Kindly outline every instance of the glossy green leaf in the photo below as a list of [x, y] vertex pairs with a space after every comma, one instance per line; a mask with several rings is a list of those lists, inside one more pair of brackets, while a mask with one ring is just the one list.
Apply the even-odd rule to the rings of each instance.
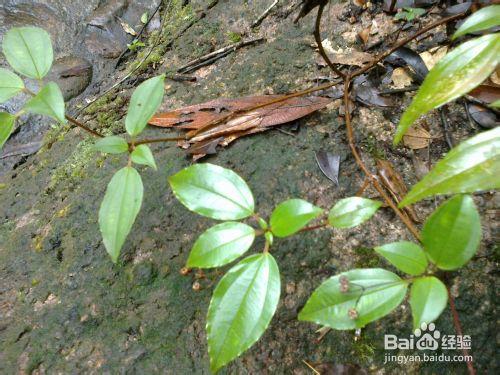
[[1, 150], [4, 144], [8, 139], [12, 132], [14, 127], [16, 117], [6, 112], [0, 112], [0, 150]]
[[274, 235], [278, 237], [284, 237], [292, 235], [307, 225], [312, 220], [319, 216], [323, 211], [321, 208], [317, 207], [306, 201], [301, 199], [290, 199], [279, 204], [274, 210], [271, 216], [270, 221], [271, 230]]
[[20, 27], [11, 29], [4, 35], [3, 42], [3, 52], [7, 60], [13, 69], [26, 76], [35, 79], [42, 79], [49, 71], [51, 67], [53, 59], [53, 53], [50, 35], [43, 29], [36, 27]]
[[131, 158], [134, 163], [139, 164], [145, 165], [149, 166], [155, 170], [157, 170], [157, 168], [154, 157], [149, 146], [143, 144], [138, 146], [137, 146], [131, 154]]
[[143, 186], [141, 178], [138, 172], [133, 167], [124, 167], [115, 173], [108, 186], [99, 211], [99, 225], [105, 247], [114, 262], [116, 263], [122, 247], [131, 229], [142, 204], [143, 194]]
[[63, 96], [57, 84], [53, 82], [50, 82], [41, 89], [36, 96], [32, 98], [25, 104], [24, 109], [31, 112], [52, 117], [61, 123], [66, 123], [65, 114], [65, 105]]
[[448, 295], [446, 287], [440, 280], [432, 276], [415, 279], [411, 287], [410, 294], [410, 302], [413, 318], [413, 326], [415, 330], [420, 327], [423, 322], [428, 324], [436, 320], [440, 315], [446, 306], [448, 299]]
[[428, 263], [425, 253], [417, 244], [406, 241], [399, 242], [391, 243], [374, 248], [375, 251], [389, 261], [393, 265], [400, 270], [411, 275], [419, 275], [426, 271]]
[[207, 323], [208, 349], [210, 357], [210, 369], [215, 372], [238, 356], [253, 345], [261, 336], [267, 328], [275, 312], [280, 297], [280, 279], [279, 270], [275, 260], [269, 253], [252, 255], [246, 258], [229, 270], [216, 287], [208, 310]]
[[24, 86], [24, 83], [21, 78], [14, 73], [6, 69], [0, 67], [0, 103], [3, 103], [23, 90]]
[[175, 195], [180, 202], [190, 210], [202, 215], [215, 219], [224, 220], [237, 220], [245, 218], [252, 215], [254, 211], [254, 200], [251, 192], [245, 181], [233, 171], [211, 164], [196, 164], [186, 168], [174, 175], [170, 176], [168, 180]]
[[453, 270], [459, 268], [468, 262], [477, 251], [481, 238], [481, 226], [479, 214], [474, 204], [472, 197], [467, 195], [457, 195], [438, 207], [427, 220], [424, 225], [422, 232], [422, 241], [424, 249], [433, 263], [440, 268], [446, 270]]
[[381, 205], [381, 202], [369, 199], [358, 197], [350, 197], [338, 201], [330, 211], [328, 219], [330, 225], [337, 228], [349, 228], [354, 227], [366, 221], [372, 217]]
[[140, 84], [133, 93], [131, 98], [125, 121], [125, 126], [127, 131], [131, 136], [135, 136], [142, 132], [150, 118], [152, 117], [162, 102], [164, 93], [164, 83], [165, 75], [161, 75], [149, 79]]
[[422, 115], [429, 111], [453, 100], [469, 92], [483, 81], [493, 72], [500, 60], [500, 34], [490, 34], [465, 42], [446, 55], [432, 68], [419, 89], [411, 104], [403, 114], [394, 139], [394, 144], [398, 144], [409, 127]]
[[126, 141], [122, 137], [116, 136], [106, 136], [108, 137], [98, 139], [94, 146], [95, 149], [102, 152], [112, 154], [116, 154], [123, 153], [128, 151], [128, 145]]
[[[407, 288], [407, 282], [401, 279], [394, 273], [381, 269], [354, 269], [330, 278], [324, 282], [315, 290], [298, 316], [299, 320], [313, 322], [336, 329], [343, 330], [362, 328], [367, 324], [388, 314], [398, 306], [404, 299]], [[347, 280], [348, 287], [347, 291], [342, 291], [341, 282], [342, 278]]]
[[401, 207], [408, 205], [430, 196], [442, 194], [465, 193], [470, 193], [481, 190], [500, 188], [500, 179], [497, 174], [500, 169], [500, 128], [493, 129], [479, 134], [463, 142], [454, 148], [441, 160], [435, 166], [424, 178], [413, 187], [400, 204]]
[[255, 238], [255, 230], [251, 227], [243, 223], [235, 222], [226, 222], [214, 226], [205, 231], [196, 241], [190, 253], [187, 263], [187, 267], [192, 268], [196, 267], [203, 268], [209, 268], [222, 266], [233, 261], [246, 252], [251, 246]]
[[489, 29], [496, 26], [500, 25], [500, 5], [490, 5], [492, 6], [485, 7], [477, 11], [467, 18], [464, 22], [455, 33], [452, 38], [453, 39], [457, 38], [463, 35]]

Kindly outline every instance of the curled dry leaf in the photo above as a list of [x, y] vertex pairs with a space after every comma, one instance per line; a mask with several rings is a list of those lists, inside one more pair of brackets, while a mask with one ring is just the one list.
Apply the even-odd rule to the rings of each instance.
[[232, 99], [221, 98], [204, 103], [185, 107], [169, 112], [157, 114], [149, 121], [151, 125], [168, 128], [173, 127], [188, 131], [186, 136], [189, 147], [188, 152], [198, 158], [208, 153], [215, 153], [217, 145], [225, 146], [239, 137], [264, 131], [273, 126], [279, 125], [296, 120], [325, 107], [330, 103], [332, 99], [321, 97], [299, 97], [284, 99], [285, 95], [265, 95]]
[[[403, 179], [399, 173], [394, 169], [389, 161], [385, 160], [377, 159], [377, 170], [379, 178], [381, 182], [384, 187], [391, 195], [395, 201], [398, 205], [406, 195], [408, 191]], [[404, 212], [412, 221], [416, 223], [420, 223], [420, 220], [413, 208], [413, 207], [409, 205], [404, 208]]]
[[410, 128], [404, 136], [403, 139], [404, 144], [411, 149], [420, 149], [428, 147], [431, 141], [431, 135], [427, 130], [420, 126], [415, 126]]

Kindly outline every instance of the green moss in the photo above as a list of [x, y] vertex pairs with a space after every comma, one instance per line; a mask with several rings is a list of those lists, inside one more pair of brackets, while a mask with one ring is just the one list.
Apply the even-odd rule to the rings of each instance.
[[355, 341], [352, 346], [355, 353], [355, 356], [364, 362], [368, 362], [372, 360], [375, 352], [375, 347], [370, 343], [366, 342], [366, 340], [361, 340], [359, 341]]
[[227, 36], [230, 42], [233, 43], [237, 43], [241, 41], [242, 40], [242, 36], [238, 33], [234, 32], [232, 32], [231, 31], [227, 33]]
[[385, 152], [385, 151], [381, 146], [380, 147], [376, 138], [373, 134], [369, 134], [367, 137], [365, 137], [362, 143], [363, 148], [375, 159], [386, 159]]
[[52, 174], [51, 179], [47, 188], [48, 192], [53, 191], [58, 188], [60, 184], [64, 181], [65, 185], [70, 186], [74, 184], [86, 176], [85, 171], [86, 167], [93, 162], [93, 158], [97, 163], [102, 157], [93, 149], [94, 139], [92, 138], [88, 138], [79, 143], [69, 158], [57, 168], [55, 170]]
[[377, 255], [373, 250], [372, 248], [361, 247], [361, 248], [356, 249], [356, 254], [358, 255], [358, 259], [355, 264], [357, 269], [358, 268], [371, 268], [380, 266], [380, 259]]

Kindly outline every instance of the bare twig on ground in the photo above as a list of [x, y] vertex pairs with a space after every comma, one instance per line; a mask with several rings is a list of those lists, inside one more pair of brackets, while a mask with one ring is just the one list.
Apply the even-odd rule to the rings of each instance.
[[275, 0], [257, 19], [252, 23], [251, 27], [252, 29], [259, 26], [262, 22], [270, 13], [274, 7], [278, 4], [279, 0]]
[[240, 48], [253, 44], [258, 43], [264, 40], [264, 38], [256, 38], [243, 41], [241, 41], [219, 49], [193, 60], [189, 62], [177, 69], [177, 72], [183, 74], [189, 73], [203, 66], [210, 64], [219, 59], [224, 57]]

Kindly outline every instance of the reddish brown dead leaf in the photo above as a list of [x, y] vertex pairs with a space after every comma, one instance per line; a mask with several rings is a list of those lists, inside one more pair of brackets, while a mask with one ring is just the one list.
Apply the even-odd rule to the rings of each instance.
[[170, 112], [157, 114], [150, 120], [149, 124], [162, 127], [173, 127], [188, 130], [187, 137], [191, 146], [188, 151], [197, 157], [214, 152], [217, 145], [225, 146], [239, 137], [264, 131], [272, 127], [296, 120], [327, 106], [332, 99], [321, 97], [302, 97], [290, 98], [275, 102], [285, 95], [266, 95], [240, 98], [236, 99], [219, 99], [200, 104], [188, 106]]
[[500, 99], [500, 87], [491, 85], [486, 85], [484, 84], [477, 87], [468, 93], [468, 95], [472, 96], [481, 101], [488, 104], [492, 103]]
[[[386, 160], [377, 159], [377, 169], [380, 180], [382, 184], [389, 192], [397, 203], [399, 203], [407, 193], [408, 191], [403, 179], [399, 173], [395, 171], [390, 162]], [[403, 210], [410, 218], [410, 219], [416, 223], [420, 223], [420, 220], [412, 206], [406, 206]]]

